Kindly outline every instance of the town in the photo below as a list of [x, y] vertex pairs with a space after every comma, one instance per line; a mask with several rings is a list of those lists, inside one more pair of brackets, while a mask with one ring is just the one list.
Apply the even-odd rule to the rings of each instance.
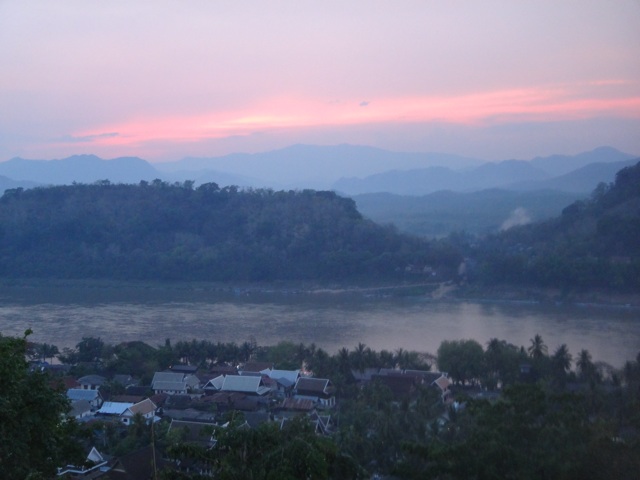
[[[139, 341], [106, 346], [100, 338], [86, 337], [72, 349], [32, 343], [25, 344], [31, 375], [44, 374], [53, 389], [66, 397], [69, 408], [65, 418], [77, 425], [84, 460], [56, 467], [56, 477], [65, 479], [156, 478], [221, 478], [232, 469], [239, 478], [249, 478], [257, 472], [296, 472], [296, 478], [367, 478], [374, 475], [409, 478], [417, 472], [426, 472], [438, 457], [421, 458], [420, 447], [436, 441], [459, 448], [470, 434], [469, 415], [478, 415], [478, 408], [492, 409], [511, 402], [541, 400], [530, 391], [518, 401], [518, 388], [532, 389], [552, 405], [583, 404], [601, 421], [612, 418], [597, 405], [617, 397], [616, 412], [637, 408], [640, 358], [629, 362], [621, 372], [592, 360], [587, 350], [579, 353], [572, 371], [572, 356], [563, 344], [551, 356], [543, 339], [537, 334], [526, 349], [492, 338], [484, 349], [477, 341], [443, 341], [436, 355], [401, 350], [376, 352], [361, 343], [351, 350], [344, 348], [332, 356], [319, 347], [283, 341], [275, 346], [259, 347], [253, 339], [240, 345], [202, 340], [167, 342], [156, 348]], [[617, 448], [638, 448], [638, 429], [631, 417], [608, 426], [616, 429]], [[298, 459], [289, 465], [269, 460], [274, 449]], [[321, 455], [315, 464], [297, 450], [301, 437], [311, 453]]]

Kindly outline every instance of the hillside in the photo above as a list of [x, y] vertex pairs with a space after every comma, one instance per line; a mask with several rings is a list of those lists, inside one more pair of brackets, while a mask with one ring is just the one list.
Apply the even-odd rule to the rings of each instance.
[[588, 200], [576, 202], [565, 208], [559, 217], [549, 221], [511, 229], [501, 234], [489, 237], [467, 252], [477, 263], [476, 275], [481, 282], [537, 285], [567, 289], [580, 288], [607, 288], [620, 291], [640, 292], [640, 195], [640, 161], [636, 160], [636, 164], [618, 171], [614, 184], [599, 184]]
[[217, 281], [232, 280], [262, 281], [285, 280], [339, 280], [360, 278], [376, 281], [402, 278], [407, 265], [437, 267], [440, 272], [453, 272], [460, 258], [437, 251], [433, 245], [417, 239], [397, 234], [394, 229], [381, 227], [362, 217], [353, 201], [329, 192], [307, 190], [303, 191], [239, 190], [235, 187], [220, 188], [211, 182], [194, 189], [192, 183], [170, 184], [158, 180], [137, 185], [112, 184], [107, 182], [89, 185], [82, 184], [25, 190], [19, 189], [7, 190], [0, 200], [0, 277], [160, 279]]
[[380, 224], [393, 224], [402, 232], [425, 237], [444, 237], [453, 232], [463, 231], [475, 235], [494, 233], [512, 226], [545, 220], [559, 215], [564, 208], [585, 195], [545, 190], [526, 192], [518, 192], [496, 189], [467, 193], [441, 191], [421, 196], [403, 196], [386, 193], [376, 193], [357, 195], [353, 197], [360, 212], [367, 217]]

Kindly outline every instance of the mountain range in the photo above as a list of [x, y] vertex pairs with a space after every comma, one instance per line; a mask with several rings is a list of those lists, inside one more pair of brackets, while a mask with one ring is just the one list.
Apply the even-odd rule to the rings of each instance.
[[546, 189], [587, 193], [601, 182], [611, 182], [619, 169], [627, 165], [635, 157], [607, 146], [572, 156], [557, 155], [526, 160], [507, 160], [500, 162], [486, 162], [479, 159], [439, 153], [421, 153], [393, 152], [366, 146], [343, 145], [329, 146], [296, 145], [283, 149], [253, 154], [236, 154], [207, 158], [187, 158], [174, 162], [152, 164], [137, 157], [126, 157], [104, 160], [94, 155], [77, 155], [57, 160], [28, 160], [16, 157], [0, 164], [0, 189], [22, 186], [80, 183], [90, 183], [106, 179], [114, 183], [135, 183], [157, 179], [170, 182], [192, 180], [197, 185], [214, 181], [221, 186], [234, 185], [245, 187], [284, 189], [331, 189], [347, 195], [382, 192], [404, 195], [422, 195], [443, 190], [470, 192], [493, 188], [523, 191]]

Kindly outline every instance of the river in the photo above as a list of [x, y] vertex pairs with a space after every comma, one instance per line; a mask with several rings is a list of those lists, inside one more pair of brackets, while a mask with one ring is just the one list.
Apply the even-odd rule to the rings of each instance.
[[375, 350], [395, 350], [399, 348], [435, 353], [442, 340], [474, 339], [483, 344], [494, 337], [527, 347], [535, 334], [542, 336], [551, 353], [561, 344], [566, 343], [575, 358], [581, 349], [589, 349], [594, 361], [603, 361], [617, 368], [636, 357], [640, 349], [640, 309], [629, 307], [611, 307], [495, 302], [435, 301], [422, 296], [402, 297], [367, 295], [362, 293], [316, 294], [282, 290], [269, 292], [246, 290], [224, 291], [208, 288], [123, 286], [97, 287], [3, 286], [0, 290], [0, 332], [4, 335], [20, 335], [28, 328], [33, 329], [32, 340], [57, 345], [60, 349], [73, 346], [84, 336], [100, 337], [107, 343], [140, 340], [155, 346], [163, 344], [165, 339], [178, 340], [205, 339], [215, 342], [242, 342], [252, 337], [261, 345], [271, 345], [283, 340], [315, 344], [334, 354], [342, 346], [352, 349], [360, 341]]

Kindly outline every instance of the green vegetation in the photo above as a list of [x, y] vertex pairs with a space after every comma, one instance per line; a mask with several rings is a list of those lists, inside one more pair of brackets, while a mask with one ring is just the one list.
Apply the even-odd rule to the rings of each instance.
[[640, 162], [634, 166], [627, 167], [618, 172], [615, 183], [609, 185], [601, 184], [593, 193], [589, 200], [576, 202], [564, 209], [560, 217], [546, 222], [513, 228], [501, 234], [490, 236], [480, 241], [458, 235], [453, 239], [463, 252], [477, 264], [470, 279], [486, 284], [532, 285], [560, 288], [564, 290], [598, 288], [624, 292], [640, 292], [640, 183]]
[[[319, 436], [302, 416], [283, 425], [268, 423], [252, 430], [245, 425], [242, 412], [215, 413], [220, 424], [230, 422], [227, 427], [215, 427], [216, 448], [210, 450], [186, 443], [179, 432], [168, 431], [167, 422], [157, 423], [153, 429], [139, 417], [123, 432], [124, 427], [106, 423], [92, 426], [92, 436], [106, 453], [122, 455], [153, 442], [167, 457], [203, 465], [218, 478], [366, 478], [374, 473], [409, 479], [426, 478], [443, 479], [542, 478], [578, 479], [635, 478], [640, 467], [640, 354], [618, 371], [594, 360], [586, 349], [573, 356], [565, 344], [551, 350], [540, 335], [535, 335], [526, 346], [517, 346], [493, 337], [484, 346], [473, 340], [443, 341], [436, 356], [405, 350], [375, 352], [361, 342], [352, 349], [343, 348], [333, 355], [315, 346], [285, 342], [272, 346], [258, 346], [253, 339], [240, 345], [199, 340], [175, 342], [154, 347], [138, 341], [109, 346], [93, 336], [82, 339], [75, 348], [58, 356], [77, 359], [76, 373], [98, 373], [109, 378], [116, 373], [136, 372], [149, 383], [152, 373], [182, 360], [206, 370], [212, 365], [274, 360], [278, 367], [305, 368], [322, 378], [330, 378], [336, 388], [337, 410], [329, 410], [334, 422], [329, 436]], [[392, 368], [399, 374], [404, 369], [430, 370], [436, 363], [440, 369], [451, 368], [453, 402], [444, 402], [440, 390], [427, 384], [416, 384], [414, 389], [401, 394], [379, 378], [363, 382], [356, 377], [369, 369]], [[165, 470], [163, 479], [200, 478], [195, 474]], [[46, 377], [40, 373], [25, 374], [21, 381], [41, 381]], [[24, 339], [3, 339], [2, 347], [24, 345]], [[30, 344], [27, 353], [38, 359], [42, 345]], [[31, 448], [47, 451], [50, 445], [34, 443]], [[193, 407], [212, 413], [210, 404]], [[29, 453], [36, 460], [42, 452]], [[13, 449], [6, 443], [5, 456]]]
[[[334, 441], [330, 438], [317, 435], [312, 426], [304, 417], [297, 417], [285, 423], [281, 429], [277, 423], [263, 423], [255, 429], [241, 427], [244, 422], [241, 414], [234, 414], [225, 427], [215, 427], [213, 432], [217, 440], [216, 447], [211, 449], [192, 444], [178, 443], [169, 446], [168, 453], [171, 458], [190, 461], [194, 459], [207, 465], [215, 478], [224, 479], [309, 479], [314, 480], [363, 478], [364, 470], [349, 456], [342, 453]], [[166, 472], [162, 477], [166, 479], [197, 478], [212, 478], [199, 475], [188, 475]]]
[[29, 372], [25, 356], [27, 352], [27, 335], [31, 332], [27, 332], [23, 338], [0, 337], [0, 427], [0, 479], [39, 479], [50, 478], [56, 473], [56, 468], [70, 461], [82, 459], [80, 446], [77, 440], [77, 429], [73, 419], [65, 420], [64, 415], [71, 408], [63, 390], [51, 386], [49, 376], [41, 372]]
[[356, 209], [354, 201], [323, 191], [240, 190], [209, 183], [194, 189], [192, 181], [172, 185], [158, 180], [137, 185], [110, 184], [107, 180], [98, 184], [7, 190], [0, 200], [0, 274], [6, 278], [75, 278], [201, 281], [348, 281], [385, 283], [418, 278], [435, 271], [439, 282], [453, 278], [463, 257], [468, 258], [466, 278], [481, 285], [531, 285], [569, 290], [597, 288], [621, 292], [638, 292], [640, 286], [640, 164], [620, 170], [613, 185], [600, 184], [589, 200], [576, 202], [565, 208], [558, 219], [517, 227], [480, 239], [464, 233], [451, 234], [447, 239], [428, 241], [399, 234], [391, 227], [382, 227], [364, 218]]
[[240, 281], [377, 279], [381, 280], [402, 279], [408, 265], [421, 269], [427, 265], [451, 276], [461, 258], [453, 251], [439, 249], [437, 244], [398, 234], [390, 227], [381, 227], [362, 217], [351, 200], [326, 191], [303, 191], [239, 190], [235, 187], [220, 188], [212, 182], [193, 189], [193, 181], [173, 185], [157, 180], [136, 185], [111, 184], [106, 181], [95, 184], [7, 190], [0, 200], [0, 271], [3, 277], [88, 278], [210, 281], [236, 280]]

